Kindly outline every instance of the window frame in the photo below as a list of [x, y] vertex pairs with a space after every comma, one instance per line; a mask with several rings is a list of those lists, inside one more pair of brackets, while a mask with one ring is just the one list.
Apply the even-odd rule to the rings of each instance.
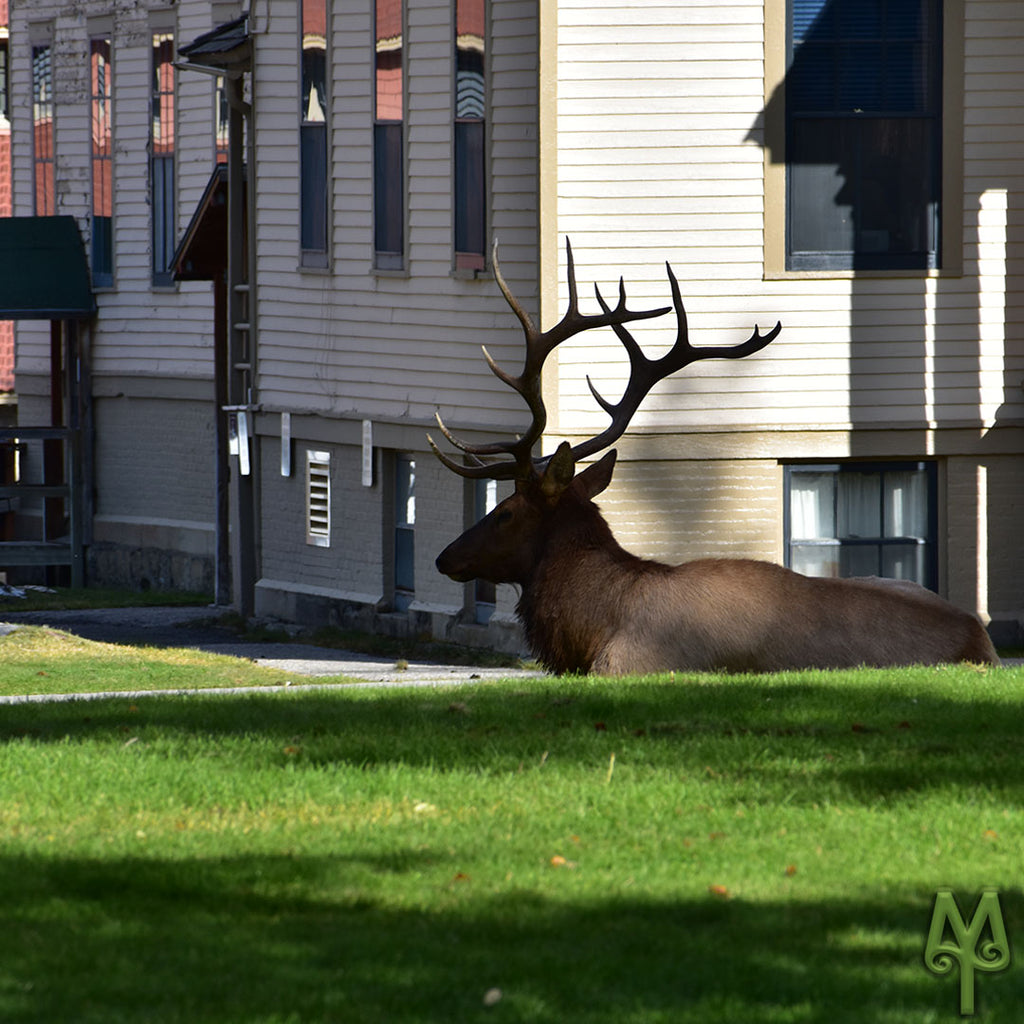
[[[407, 0], [392, 0], [398, 7], [399, 36], [378, 36], [380, 12], [383, 0], [376, 0], [373, 9], [371, 84], [373, 101], [372, 136], [372, 228], [373, 264], [376, 271], [406, 272], [406, 264], [408, 217], [407, 205], [408, 141]], [[398, 104], [398, 111], [385, 111], [393, 116], [382, 116], [381, 55], [388, 50], [382, 45], [394, 38], [398, 39], [397, 46], [390, 47], [390, 51], [397, 54], [398, 89], [392, 100]], [[398, 248], [384, 246], [381, 242], [397, 242]]]
[[[923, 586], [937, 593], [939, 584], [938, 463], [934, 460], [900, 460], [837, 462], [812, 462], [790, 463], [784, 466], [783, 521], [783, 544], [784, 566], [792, 568], [794, 543], [808, 548], [817, 546], [830, 549], [877, 548], [879, 554], [878, 571], [872, 575], [883, 576], [884, 549], [915, 542], [923, 549], [924, 580], [920, 581]], [[792, 538], [792, 487], [794, 474], [831, 473], [838, 477], [843, 474], [877, 474], [882, 485], [885, 473], [904, 472], [909, 470], [925, 471], [925, 478], [927, 507], [926, 512], [927, 534], [924, 538], [905, 536], [880, 536], [817, 538]], [[884, 532], [885, 488], [880, 486], [880, 517]], [[838, 533], [839, 512], [833, 511], [834, 531]], [[838, 503], [838, 486], [833, 500]]]
[[[486, 268], [490, 183], [489, 178], [490, 76], [490, 3], [486, 0], [456, 0], [453, 5], [452, 148], [453, 257], [455, 270], [474, 274]], [[481, 36], [479, 113], [470, 113], [460, 107], [460, 51], [470, 47], [460, 47], [463, 4], [479, 3], [482, 9]], [[461, 185], [479, 178], [479, 185], [475, 196], [471, 196]], [[459, 245], [466, 240], [475, 244]]]
[[[51, 39], [32, 39], [30, 47], [30, 72], [32, 79], [32, 114], [33, 210], [35, 216], [53, 215], [56, 211], [55, 171], [55, 131], [56, 111], [53, 93], [53, 44]], [[44, 102], [37, 88], [36, 64], [37, 54], [44, 50], [49, 52], [46, 80], [48, 87], [48, 97]], [[49, 142], [47, 155], [40, 155], [39, 127], [49, 117]], [[44, 106], [47, 112], [40, 111]], [[40, 203], [41, 195], [44, 201]]]
[[[331, 9], [326, 0], [315, 0], [323, 5], [324, 18], [323, 55], [324, 67], [323, 120], [307, 120], [303, 102], [306, 96], [306, 73], [305, 52], [307, 0], [300, 0], [298, 33], [299, 95], [298, 143], [299, 163], [299, 235], [300, 267], [328, 268], [331, 237], [332, 207], [330, 161], [331, 85], [330, 77], [331, 57]], [[311, 146], [313, 139], [316, 143], [315, 151]]]
[[[417, 454], [405, 453], [395, 453], [393, 460], [393, 498], [392, 502], [393, 524], [393, 554], [392, 585], [394, 606], [397, 611], [406, 611], [415, 599], [415, 589], [416, 575], [415, 571], [416, 481]], [[402, 487], [402, 475], [404, 471], [408, 476], [408, 486]], [[412, 512], [411, 520], [406, 516], [411, 503]], [[403, 495], [408, 496], [403, 510], [402, 505]], [[408, 577], [403, 576], [403, 569], [408, 569]], [[403, 552], [403, 542], [407, 542], [407, 549]]]
[[[151, 80], [153, 87], [151, 94], [150, 143], [150, 193], [152, 257], [151, 264], [152, 284], [157, 287], [174, 287], [173, 256], [175, 251], [177, 234], [177, 70], [174, 66], [175, 36], [173, 29], [151, 28]], [[158, 56], [159, 46], [170, 39], [171, 59], [166, 62], [170, 68], [171, 81], [170, 90], [163, 89], [159, 79]], [[166, 108], [169, 108], [170, 132], [164, 129]], [[160, 139], [156, 137], [157, 109], [160, 113]], [[166, 153], [157, 151], [160, 145], [171, 147]]]
[[765, 280], [871, 277], [890, 278], [958, 277], [963, 275], [963, 180], [964, 0], [941, 0], [941, 115], [939, 169], [941, 212], [937, 242], [940, 266], [894, 269], [855, 267], [847, 268], [787, 269], [788, 176], [787, 172], [785, 83], [787, 67], [788, 0], [765, 0], [765, 103], [763, 120], [764, 180], [764, 261], [763, 276]]
[[[89, 33], [89, 99], [90, 195], [90, 262], [93, 284], [97, 288], [110, 288], [114, 287], [115, 267], [114, 220], [114, 92], [113, 86], [115, 54], [112, 31], [100, 30]], [[94, 91], [93, 76], [94, 46], [106, 43], [107, 53], [105, 92]], [[98, 104], [106, 102], [105, 117], [109, 142], [108, 152], [104, 153], [97, 145], [96, 130]], [[109, 190], [109, 214], [97, 214], [97, 167], [104, 170], [99, 179], [100, 196], [99, 204], [104, 207], [108, 202], [105, 192]], [[98, 231], [98, 222], [102, 219], [108, 222], [103, 233]]]
[[[492, 511], [502, 499], [499, 495], [497, 480], [491, 478], [467, 479], [468, 497], [471, 513], [469, 527], [481, 520]], [[486, 625], [495, 613], [497, 604], [497, 585], [478, 578], [472, 581], [472, 606], [474, 622], [479, 625]]]

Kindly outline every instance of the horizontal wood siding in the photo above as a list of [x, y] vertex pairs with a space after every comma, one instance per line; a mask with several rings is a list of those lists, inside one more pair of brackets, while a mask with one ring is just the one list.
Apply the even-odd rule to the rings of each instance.
[[[12, 10], [12, 39], [30, 39], [29, 23], [53, 22], [57, 212], [78, 218], [88, 255], [91, 229], [91, 171], [88, 39], [101, 31], [112, 34], [113, 100], [114, 287], [96, 293], [100, 312], [90, 340], [93, 376], [161, 376], [179, 378], [212, 378], [212, 293], [209, 283], [184, 283], [175, 288], [153, 288], [149, 168], [151, 36], [154, 31], [174, 30], [176, 48], [212, 27], [210, 3], [184, 0], [173, 6], [156, 2], [112, 5], [108, 0], [86, 0], [73, 6], [53, 0], [35, 0], [28, 11], [23, 4]], [[193, 72], [176, 73], [176, 234], [179, 238], [193, 212], [213, 168], [213, 79]], [[14, 214], [33, 214], [30, 46], [12, 46], [11, 61], [16, 161], [14, 168]], [[24, 321], [18, 325], [18, 374], [49, 374], [49, 324]]]
[[[663, 263], [672, 262], [689, 313], [691, 338], [698, 346], [746, 340], [755, 323], [766, 329], [781, 319], [784, 333], [769, 349], [742, 362], [704, 362], [659, 385], [633, 422], [640, 431], [773, 427], [991, 424], [997, 418], [1024, 417], [1024, 398], [1017, 384], [1024, 374], [1024, 266], [1024, 148], [1019, 115], [1024, 86], [1024, 68], [1014, 56], [1024, 47], [1024, 6], [1014, 2], [966, 2], [964, 89], [964, 194], [944, 197], [945, 217], [963, 217], [963, 276], [791, 277], [766, 281], [764, 273], [763, 71], [764, 7], [763, 1], [647, 3], [641, 9], [612, 0], [560, 0], [558, 32], [558, 229], [573, 240], [582, 296], [594, 281], [611, 298], [620, 273], [637, 309], [671, 302]], [[607, 422], [585, 386], [587, 373], [606, 397], [617, 399], [627, 374], [627, 363], [613, 334], [566, 345], [559, 361], [560, 433], [593, 433]], [[675, 336], [671, 316], [635, 330], [643, 345], [659, 355]], [[566, 302], [563, 256], [561, 295]]]
[[[438, 408], [452, 427], [485, 426], [505, 431], [522, 428], [523, 403], [491, 375], [479, 350], [483, 342], [499, 362], [518, 369], [523, 334], [488, 272], [470, 281], [453, 275], [452, 136], [452, 5], [446, 0], [408, 0], [403, 53], [407, 83], [406, 136], [408, 191], [405, 274], [373, 272], [372, 163], [373, 84], [371, 7], [334, 4], [329, 24], [330, 267], [326, 270], [299, 268], [297, 15], [295, 5], [271, 5], [268, 33], [256, 37], [257, 205], [260, 397], [264, 408], [427, 425]], [[501, 239], [501, 265], [514, 290], [534, 309], [537, 295], [536, 164], [536, 5], [528, 0], [504, 0], [491, 6], [489, 139], [491, 232]]]

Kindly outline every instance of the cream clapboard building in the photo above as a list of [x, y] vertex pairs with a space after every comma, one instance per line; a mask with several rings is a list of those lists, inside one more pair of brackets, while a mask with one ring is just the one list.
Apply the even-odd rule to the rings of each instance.
[[[10, 52], [15, 214], [32, 215], [39, 160], [32, 152], [41, 78], [53, 92], [55, 211], [76, 216], [90, 257], [99, 313], [88, 332], [94, 433], [91, 580], [217, 588], [246, 611], [515, 645], [514, 592], [448, 582], [432, 565], [438, 551], [504, 491], [458, 480], [431, 457], [424, 438], [435, 413], [470, 440], [501, 439], [525, 427], [526, 408], [488, 372], [479, 345], [515, 372], [523, 336], [489, 273], [492, 237], [513, 292], [548, 326], [567, 303], [564, 239], [571, 236], [584, 303], [594, 282], [612, 299], [621, 274], [634, 307], [669, 305], [668, 260], [678, 277], [695, 345], [737, 343], [781, 320], [779, 339], [747, 360], [702, 362], [657, 385], [618, 444], [620, 465], [601, 504], [626, 548], [670, 561], [713, 555], [765, 558], [809, 572], [916, 578], [986, 619], [998, 639], [1020, 642], [1024, 625], [1024, 65], [1024, 10], [1017, 0], [682, 0], [657, 4], [508, 0], [254, 0], [252, 7], [200, 2], [11, 2]], [[576, 338], [550, 357], [544, 379], [550, 422], [544, 446], [597, 434], [607, 422], [585, 383], [616, 399], [629, 367], [611, 331]], [[215, 302], [218, 285], [180, 273], [228, 244], [215, 212], [245, 159], [246, 201], [235, 206], [236, 263], [227, 269], [228, 313]], [[49, 377], [46, 330], [24, 321], [16, 332], [21, 421], [43, 414]], [[676, 334], [672, 315], [634, 330], [649, 353], [660, 355]], [[111, 210], [96, 206], [97, 174], [110, 176]], [[96, 114], [109, 119], [110, 148], [97, 145]], [[174, 35], [175, 70], [163, 67], [163, 36]], [[176, 257], [155, 224], [170, 216]], [[214, 359], [219, 321], [230, 366]], [[230, 485], [215, 453], [230, 443]], [[97, 60], [111, 94], [104, 108]]]

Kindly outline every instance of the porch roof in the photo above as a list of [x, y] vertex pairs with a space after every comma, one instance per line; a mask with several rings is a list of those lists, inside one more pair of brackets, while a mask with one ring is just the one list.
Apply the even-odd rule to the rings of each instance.
[[180, 47], [178, 52], [186, 65], [200, 70], [217, 71], [226, 73], [246, 71], [251, 63], [251, 47], [248, 31], [248, 15], [243, 15], [200, 36], [190, 43]]
[[33, 319], [53, 320], [90, 318], [96, 313], [96, 305], [82, 239], [74, 216], [0, 217], [0, 319], [10, 320]]

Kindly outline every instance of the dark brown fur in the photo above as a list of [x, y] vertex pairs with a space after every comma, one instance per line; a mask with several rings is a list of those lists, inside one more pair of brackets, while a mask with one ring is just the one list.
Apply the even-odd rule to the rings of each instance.
[[550, 671], [607, 674], [644, 673], [677, 669], [749, 671], [966, 662], [1000, 664], [990, 639], [978, 619], [915, 584], [877, 579], [819, 579], [804, 577], [772, 563], [737, 559], [707, 559], [671, 566], [633, 556], [618, 545], [592, 498], [608, 485], [616, 456], [613, 451], [575, 477], [573, 463], [553, 457], [542, 477], [517, 484], [516, 493], [450, 545], [436, 560], [439, 570], [457, 580], [481, 579], [518, 584], [523, 589], [517, 610], [535, 655]]

